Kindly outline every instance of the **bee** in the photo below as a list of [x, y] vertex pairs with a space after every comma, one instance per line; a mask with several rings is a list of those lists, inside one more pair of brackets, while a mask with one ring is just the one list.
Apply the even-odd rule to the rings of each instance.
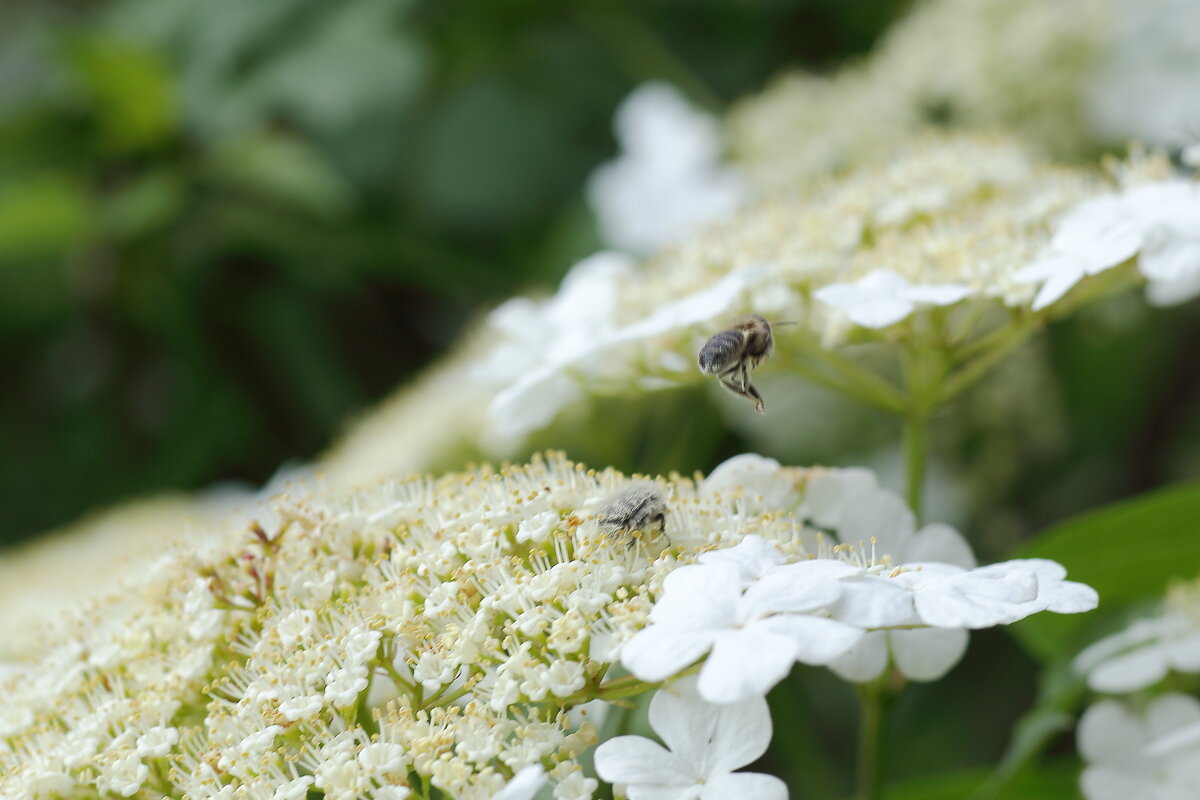
[[717, 375], [722, 386], [733, 393], [754, 401], [757, 412], [763, 413], [765, 408], [764, 400], [749, 378], [749, 371], [771, 355], [774, 343], [771, 323], [761, 316], [753, 315], [718, 333], [708, 339], [699, 351], [698, 361], [701, 372], [708, 375]]
[[657, 488], [648, 483], [640, 483], [631, 486], [609, 497], [604, 503], [597, 515], [598, 526], [602, 532], [613, 534], [623, 533], [627, 535], [642, 531], [651, 526], [657, 526], [658, 532], [665, 534], [665, 517], [667, 506]]

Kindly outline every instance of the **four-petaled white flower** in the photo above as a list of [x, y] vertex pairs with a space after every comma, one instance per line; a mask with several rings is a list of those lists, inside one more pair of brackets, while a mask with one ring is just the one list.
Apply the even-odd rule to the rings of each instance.
[[880, 269], [871, 272], [854, 283], [836, 283], [822, 287], [814, 293], [815, 298], [825, 304], [845, 312], [851, 321], [863, 327], [875, 329], [884, 328], [901, 321], [913, 313], [919, 305], [947, 306], [967, 298], [973, 291], [962, 284], [924, 284], [912, 285], [903, 277], [889, 270]]
[[798, 661], [823, 666], [842, 654], [863, 635], [859, 628], [814, 615], [835, 604], [841, 591], [836, 578], [856, 572], [854, 567], [836, 560], [820, 559], [775, 567], [747, 587], [742, 564], [723, 562], [687, 566], [670, 573], [664, 581], [663, 593], [650, 613], [651, 623], [622, 647], [621, 661], [637, 678], [660, 682], [708, 654], [699, 677], [698, 690], [710, 702], [726, 703], [764, 696]]
[[[865, 468], [831, 470], [811, 479], [806, 487], [804, 513], [817, 525], [834, 531], [843, 543], [872, 546], [877, 557], [890, 556], [895, 563], [940, 562], [970, 570], [977, 562], [968, 544], [958, 532], [945, 524], [930, 524], [916, 532], [915, 517], [898, 495], [880, 487], [875, 475]], [[899, 628], [892, 630], [870, 631], [849, 651], [828, 666], [844, 680], [861, 683], [874, 680], [891, 664], [909, 679], [931, 681], [940, 678], [960, 660], [966, 649], [969, 637], [965, 628]]]
[[620, 105], [614, 125], [623, 151], [620, 157], [597, 168], [589, 180], [588, 199], [596, 214], [604, 240], [612, 247], [645, 256], [684, 237], [705, 223], [727, 216], [746, 198], [745, 182], [735, 170], [719, 162], [722, 148], [719, 124], [714, 118], [692, 107], [680, 92], [668, 84], [654, 82], [639, 87]]
[[697, 691], [692, 680], [683, 680], [658, 691], [649, 704], [649, 722], [667, 747], [640, 736], [620, 736], [603, 743], [595, 752], [596, 769], [601, 778], [623, 788], [630, 800], [728, 800], [732, 798], [753, 798], [757, 800], [787, 800], [786, 785], [776, 777], [757, 773], [738, 773], [733, 771], [752, 762], [765, 752], [772, 736], [770, 715], [765, 699], [753, 696], [741, 702], [719, 705], [707, 703]]
[[1113, 700], [1101, 701], [1088, 709], [1081, 718], [1077, 735], [1079, 750], [1088, 764], [1081, 776], [1081, 788], [1087, 800], [1128, 800], [1133, 797], [1151, 800], [1179, 800], [1200, 796], [1200, 701], [1185, 695], [1170, 693], [1155, 698], [1140, 714]]
[[1081, 652], [1074, 662], [1075, 669], [1087, 676], [1088, 685], [1096, 691], [1114, 693], [1136, 691], [1160, 682], [1169, 672], [1200, 673], [1200, 624], [1194, 614], [1184, 609], [1169, 608], [1155, 618], [1137, 620], [1124, 630], [1098, 641]]

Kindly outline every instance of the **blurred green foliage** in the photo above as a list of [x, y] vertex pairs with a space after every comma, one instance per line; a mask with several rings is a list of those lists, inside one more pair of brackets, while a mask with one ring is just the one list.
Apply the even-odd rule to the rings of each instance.
[[714, 108], [755, 89], [784, 65], [829, 63], [867, 48], [904, 4], [899, 0], [847, 5], [827, 0], [680, 3], [366, 0], [338, 4], [312, 0], [126, 0], [92, 3], [9, 3], [0, 9], [0, 340], [6, 389], [1, 407], [0, 542], [16, 540], [117, 500], [167, 488], [195, 488], [221, 480], [264, 481], [281, 463], [317, 454], [351, 412], [366, 407], [442, 351], [473, 313], [522, 288], [551, 287], [571, 263], [598, 245], [580, 190], [590, 170], [615, 150], [610, 124], [615, 105], [636, 83], [656, 77], [674, 81]]

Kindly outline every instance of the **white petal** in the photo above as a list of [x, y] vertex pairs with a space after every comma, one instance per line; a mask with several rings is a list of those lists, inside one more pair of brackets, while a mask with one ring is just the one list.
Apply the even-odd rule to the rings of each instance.
[[544, 770], [540, 765], [532, 765], [521, 768], [501, 791], [493, 796], [492, 800], [531, 800], [546, 781]]
[[1038, 311], [1052, 304], [1061, 298], [1085, 276], [1084, 268], [1075, 262], [1062, 267], [1053, 273], [1040, 288], [1033, 301], [1032, 306], [1032, 311]]
[[701, 483], [700, 490], [705, 493], [716, 492], [732, 497], [751, 498], [761, 498], [761, 502], [755, 505], [765, 510], [792, 510], [800, 498], [790, 473], [782, 469], [778, 461], [750, 453], [732, 457], [716, 467]]
[[972, 294], [972, 289], [968, 286], [957, 284], [914, 285], [905, 292], [905, 296], [911, 301], [918, 303], [940, 306], [950, 305], [959, 302]]
[[648, 713], [650, 724], [665, 744], [680, 761], [681, 766], [691, 777], [700, 775], [699, 767], [705, 762], [706, 755], [721, 719], [721, 710], [727, 707], [707, 702], [700, 696], [695, 676], [677, 681], [657, 691], [651, 700]]
[[1158, 682], [1167, 674], [1168, 670], [1161, 647], [1150, 646], [1137, 649], [1115, 657], [1094, 668], [1088, 676], [1088, 686], [1097, 691], [1112, 693], [1124, 693], [1144, 688]]
[[716, 637], [717, 633], [700, 631], [687, 627], [652, 624], [636, 634], [620, 648], [621, 663], [633, 674], [644, 681], [661, 681], [685, 668], [709, 651]]
[[698, 686], [701, 695], [711, 703], [733, 703], [756, 697], [764, 697], [770, 689], [786, 676], [796, 658], [797, 644], [791, 638], [772, 632], [760, 623], [742, 631], [720, 634], [701, 671]]
[[657, 743], [640, 736], [618, 736], [601, 744], [595, 751], [594, 762], [597, 774], [604, 780], [612, 783], [670, 785], [684, 785], [691, 782], [680, 766], [680, 759]]
[[888, 664], [887, 631], [873, 631], [867, 633], [848, 651], [837, 659], [829, 663], [829, 668], [842, 679], [854, 683], [866, 683], [880, 676]]
[[874, 329], [881, 329], [901, 321], [909, 316], [915, 309], [914, 303], [904, 298], [884, 297], [877, 297], [870, 300], [848, 308], [846, 312], [851, 321], [863, 327]]
[[877, 478], [871, 471], [864, 468], [833, 469], [817, 475], [811, 479], [806, 487], [804, 513], [818, 526], [837, 529], [841, 526], [844, 513], [878, 488]]
[[904, 562], [942, 562], [969, 569], [976, 567], [976, 561], [970, 546], [959, 532], [948, 525], [938, 523], [925, 526], [911, 538], [901, 557]]
[[1160, 224], [1147, 231], [1145, 244], [1139, 258], [1139, 269], [1144, 276], [1153, 281], [1175, 282], [1195, 278], [1200, 271], [1200, 236], [1188, 236]]
[[858, 281], [857, 285], [876, 294], [893, 295], [900, 295], [908, 289], [908, 281], [900, 275], [890, 270], [882, 269], [877, 269], [872, 271]]
[[748, 588], [739, 606], [739, 620], [746, 622], [779, 612], [807, 612], [832, 606], [841, 595], [840, 583], [830, 575], [831, 571], [825, 562], [833, 563], [830, 558], [796, 563], [776, 568], [765, 575]]
[[652, 622], [691, 626], [699, 629], [722, 629], [737, 624], [737, 606], [741, 599], [742, 578], [736, 565], [728, 563], [709, 563], [698, 565], [688, 565], [675, 570], [664, 579], [662, 596], [658, 599], [650, 613]]
[[1200, 630], [1179, 637], [1172, 641], [1167, 647], [1167, 656], [1173, 669], [1178, 671], [1191, 673], [1200, 671]]
[[853, 283], [837, 283], [818, 288], [814, 293], [814, 297], [819, 301], [832, 307], [844, 310], [870, 301], [873, 297], [873, 293], [863, 289]]
[[1143, 800], [1159, 800], [1158, 796], [1146, 794], [1148, 787], [1146, 778], [1141, 775], [1126, 773], [1116, 769], [1102, 766], [1087, 767], [1081, 775], [1080, 784], [1082, 792], [1087, 800]]
[[825, 665], [842, 656], [862, 638], [864, 632], [857, 627], [821, 617], [793, 614], [783, 614], [756, 623], [755, 629], [761, 629], [790, 638], [796, 644], [795, 659], [803, 663], [816, 666]]
[[1121, 763], [1135, 761], [1137, 752], [1144, 744], [1145, 738], [1138, 720], [1127, 708], [1114, 700], [1104, 700], [1089, 707], [1081, 717], [1076, 734], [1077, 744], [1083, 757], [1090, 762]]
[[709, 782], [700, 795], [700, 800], [787, 800], [788, 796], [786, 784], [777, 777], [756, 773], [736, 773], [721, 776]]
[[745, 537], [734, 547], [711, 551], [701, 554], [698, 560], [702, 564], [730, 563], [736, 567], [743, 582], [750, 582], [762, 576], [775, 567], [783, 563], [784, 557], [777, 547], [759, 536], [751, 534]]
[[842, 595], [832, 613], [833, 618], [857, 627], [869, 629], [909, 624], [914, 621], [914, 596], [900, 585], [886, 579], [872, 576], [845, 578], [841, 582]]
[[760, 697], [753, 697], [741, 702], [715, 706], [719, 711], [719, 718], [707, 747], [705, 775], [711, 779], [749, 764], [765, 754], [772, 737], [772, 723], [766, 700]]
[[906, 552], [915, 529], [915, 518], [904, 500], [898, 495], [886, 489], [879, 488], [869, 492], [861, 493], [853, 504], [843, 509], [840, 522], [836, 529], [839, 540], [844, 543], [865, 547], [873, 547], [876, 556], [891, 555], [899, 559], [902, 553]]
[[657, 785], [632, 785], [627, 787], [626, 791], [628, 800], [699, 800], [704, 786], [694, 782], [687, 785], [673, 785], [669, 786]]
[[1147, 710], [1145, 720], [1145, 729], [1149, 739], [1155, 739], [1171, 734], [1183, 728], [1200, 723], [1200, 701], [1193, 697], [1177, 693], [1168, 693], [1155, 698]]
[[898, 670], [912, 681], [932, 681], [940, 679], [963, 657], [969, 640], [969, 633], [963, 629], [936, 628], [888, 631], [893, 659]]

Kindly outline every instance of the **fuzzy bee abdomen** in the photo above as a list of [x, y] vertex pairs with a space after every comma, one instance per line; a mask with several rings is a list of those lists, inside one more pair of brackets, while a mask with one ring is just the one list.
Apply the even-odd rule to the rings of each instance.
[[744, 337], [741, 332], [729, 330], [718, 333], [708, 340], [699, 352], [698, 360], [701, 371], [706, 374], [717, 374], [723, 372], [737, 362], [744, 344]]

